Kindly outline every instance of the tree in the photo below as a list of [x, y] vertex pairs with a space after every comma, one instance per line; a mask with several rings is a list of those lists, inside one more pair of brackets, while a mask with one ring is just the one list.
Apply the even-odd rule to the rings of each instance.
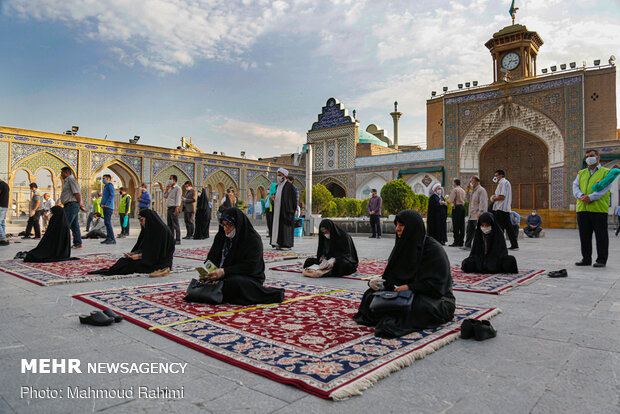
[[362, 204], [361, 200], [353, 199], [345, 199], [344, 208], [345, 206], [345, 215], [348, 217], [359, 217], [361, 213], [361, 204]]
[[[327, 204], [333, 200], [333, 196], [325, 186], [321, 184], [316, 184], [312, 186], [312, 213], [317, 214], [323, 211]], [[299, 198], [305, 202], [306, 196], [306, 191], [304, 190]]]
[[347, 215], [346, 208], [346, 198], [345, 198], [338, 197], [333, 199], [333, 201], [336, 205], [337, 206], [337, 210], [336, 217], [343, 217]]
[[429, 199], [426, 195], [422, 194], [417, 194], [416, 197], [418, 200], [418, 210], [420, 214], [424, 215], [427, 213], [428, 207], [428, 203]]
[[326, 204], [325, 208], [322, 211], [322, 217], [326, 218], [331, 217], [336, 217], [338, 213], [337, 205], [334, 201], [330, 201]]
[[361, 202], [361, 210], [360, 215], [364, 216], [368, 214], [368, 206], [370, 199], [368, 198]]
[[383, 200], [383, 206], [385, 211], [389, 214], [396, 214], [400, 211], [407, 209], [411, 209], [414, 205], [414, 199], [416, 196], [410, 186], [401, 179], [391, 181], [384, 185], [381, 191], [381, 196]]

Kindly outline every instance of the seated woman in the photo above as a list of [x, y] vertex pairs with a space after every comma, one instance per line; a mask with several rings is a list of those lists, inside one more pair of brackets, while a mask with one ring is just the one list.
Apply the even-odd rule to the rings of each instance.
[[207, 279], [212, 281], [217, 280], [223, 280], [223, 302], [232, 304], [243, 305], [273, 303], [281, 303], [284, 299], [284, 289], [272, 288], [263, 286], [265, 278], [262, 240], [244, 213], [235, 206], [222, 211], [219, 228], [207, 258], [219, 268], [208, 274]]
[[[452, 280], [449, 260], [441, 245], [433, 238], [426, 236], [423, 219], [417, 211], [405, 210], [398, 213], [395, 218], [396, 232], [396, 241], [381, 279], [377, 278], [369, 282], [370, 288], [364, 294], [357, 313], [353, 318], [357, 323], [369, 326], [375, 326], [375, 336], [390, 338], [403, 336], [417, 330], [434, 328], [452, 320], [455, 309], [455, 298], [452, 292]], [[411, 290], [414, 295], [411, 309], [407, 312], [384, 313], [379, 315], [375, 314], [370, 308], [374, 293], [379, 290], [396, 291]]]
[[175, 240], [169, 228], [162, 220], [157, 213], [149, 209], [144, 209], [139, 212], [139, 221], [142, 228], [137, 241], [130, 253], [126, 253], [124, 257], [118, 260], [112, 267], [96, 270], [88, 273], [93, 274], [99, 274], [107, 276], [116, 275], [124, 275], [138, 273], [149, 273], [151, 277], [158, 277], [168, 275], [172, 266], [173, 256], [175, 249]]
[[48, 227], [38, 245], [27, 253], [23, 261], [36, 263], [47, 262], [53, 262], [71, 260], [71, 237], [67, 219], [62, 207], [55, 206], [50, 209], [51, 214], [51, 218], [48, 224]]
[[106, 230], [104, 220], [101, 216], [101, 214], [96, 211], [93, 215], [93, 219], [91, 225], [92, 226], [89, 232], [81, 238], [91, 239], [106, 238]]
[[303, 274], [312, 277], [333, 276], [338, 277], [353, 274], [357, 270], [358, 262], [358, 258], [355, 246], [351, 237], [348, 233], [341, 229], [332, 221], [328, 219], [323, 219], [319, 226], [317, 257], [308, 258], [305, 262], [303, 267], [306, 269], [314, 265], [320, 265], [319, 269], [325, 269], [324, 271], [314, 272], [315, 276], [305, 273]]
[[475, 233], [470, 256], [463, 261], [461, 267], [463, 272], [472, 273], [490, 274], [503, 273], [518, 273], [517, 263], [515, 257], [508, 255], [504, 233], [496, 222], [493, 214], [487, 212], [482, 214], [479, 219]]

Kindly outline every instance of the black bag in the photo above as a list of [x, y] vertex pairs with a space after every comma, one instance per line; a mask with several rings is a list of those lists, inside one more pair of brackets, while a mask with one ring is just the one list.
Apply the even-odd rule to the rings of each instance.
[[204, 283], [194, 279], [192, 279], [187, 289], [184, 299], [185, 301], [192, 302], [212, 304], [221, 304], [223, 301], [223, 282], [219, 281], [215, 283]]
[[373, 293], [373, 298], [370, 307], [371, 312], [377, 313], [396, 312], [408, 312], [411, 308], [414, 296], [414, 293], [410, 290], [398, 291], [400, 292], [392, 291], [381, 291]]

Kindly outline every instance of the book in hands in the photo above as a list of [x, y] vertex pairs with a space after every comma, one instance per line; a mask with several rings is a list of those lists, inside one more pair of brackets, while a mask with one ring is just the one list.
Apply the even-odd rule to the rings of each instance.
[[196, 268], [196, 269], [200, 275], [200, 279], [207, 278], [208, 274], [218, 269], [218, 268], [214, 263], [209, 260], [207, 260], [203, 266], [199, 267]]

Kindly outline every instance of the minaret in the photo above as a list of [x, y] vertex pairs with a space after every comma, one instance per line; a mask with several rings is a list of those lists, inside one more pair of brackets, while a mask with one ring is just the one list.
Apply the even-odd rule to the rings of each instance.
[[393, 119], [394, 123], [394, 146], [393, 144], [394, 149], [398, 149], [398, 121], [402, 114], [402, 112], [398, 112], [397, 105], [398, 107], [398, 103], [396, 100], [394, 103], [394, 112], [390, 113]]

